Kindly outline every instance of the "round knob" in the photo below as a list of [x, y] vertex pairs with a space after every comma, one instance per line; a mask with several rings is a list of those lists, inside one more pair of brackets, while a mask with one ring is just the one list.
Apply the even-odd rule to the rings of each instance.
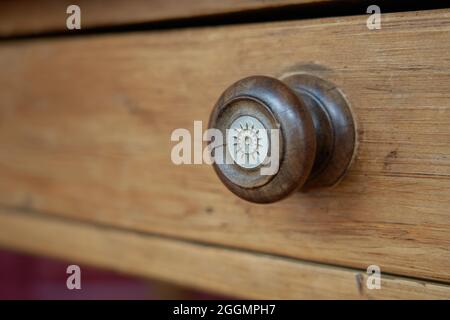
[[209, 128], [218, 129], [222, 134], [224, 142], [213, 149], [214, 169], [227, 188], [240, 197], [249, 201], [260, 203], [267, 203], [280, 200], [298, 189], [306, 190], [316, 187], [332, 186], [340, 180], [350, 163], [354, 152], [355, 140], [355, 128], [350, 109], [343, 95], [333, 84], [311, 75], [303, 74], [295, 74], [280, 79], [264, 76], [252, 76], [241, 80], [231, 85], [219, 98], [210, 117]]

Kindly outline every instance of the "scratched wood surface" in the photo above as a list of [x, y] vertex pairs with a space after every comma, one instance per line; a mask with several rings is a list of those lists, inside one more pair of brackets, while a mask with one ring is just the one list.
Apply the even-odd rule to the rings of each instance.
[[[368, 276], [365, 270], [360, 270], [328, 266], [261, 254], [255, 254], [227, 248], [210, 246], [146, 234], [76, 222], [65, 219], [59, 219], [23, 211], [0, 209], [0, 246], [31, 253], [61, 258], [70, 263], [87, 264], [145, 277], [159, 279], [190, 287], [216, 292], [235, 297], [262, 299], [450, 299], [450, 286], [436, 283], [381, 274], [380, 289], [369, 289], [367, 285]], [[27, 236], [17, 238], [18, 234]]]
[[[375, 263], [385, 272], [449, 282], [450, 276], [450, 10], [384, 14], [381, 31], [367, 31], [365, 16], [150, 32], [5, 42], [0, 45], [0, 204], [75, 219], [182, 239], [361, 269]], [[257, 74], [276, 76], [296, 70], [305, 70], [334, 82], [346, 95], [352, 106], [358, 126], [358, 153], [349, 173], [337, 187], [293, 196], [285, 201], [269, 205], [257, 205], [244, 202], [228, 192], [208, 165], [175, 166], [170, 159], [172, 131], [177, 128], [192, 128], [194, 119], [206, 121], [217, 98], [226, 87], [240, 78]], [[14, 237], [27, 237], [19, 233]]]
[[299, 7], [350, 2], [359, 2], [359, 0], [235, 0], [130, 0], [123, 1], [119, 0], [79, 0], [75, 1], [69, 0], [14, 0], [14, 1], [0, 1], [0, 36], [5, 36], [29, 34], [38, 34], [44, 32], [67, 31], [66, 22], [68, 15], [66, 11], [69, 5], [76, 4], [81, 8], [81, 29], [89, 29], [96, 27], [117, 26], [134, 23], [144, 23], [171, 19], [190, 18], [222, 14], [235, 13], [261, 9], [271, 10], [288, 6], [299, 6]]

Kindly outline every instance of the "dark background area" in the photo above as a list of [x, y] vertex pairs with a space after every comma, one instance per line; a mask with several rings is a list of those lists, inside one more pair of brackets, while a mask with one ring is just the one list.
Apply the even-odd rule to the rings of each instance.
[[[34, 256], [4, 250], [0, 250], [0, 299], [69, 299], [158, 299], [219, 299], [223, 297], [177, 286], [172, 284], [129, 276], [80, 264], [73, 261], [69, 262]], [[66, 279], [71, 275], [66, 273], [67, 266], [77, 264], [81, 269], [81, 290], [69, 290], [66, 286]]]

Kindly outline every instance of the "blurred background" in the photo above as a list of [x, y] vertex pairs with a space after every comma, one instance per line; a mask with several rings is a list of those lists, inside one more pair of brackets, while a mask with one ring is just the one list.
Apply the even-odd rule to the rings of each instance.
[[[161, 281], [144, 279], [97, 268], [76, 263], [29, 255], [0, 249], [0, 300], [11, 299], [62, 299], [66, 300], [87, 299], [193, 299], [228, 299], [230, 298], [209, 293], [197, 291]], [[81, 290], [69, 290], [66, 286], [66, 280], [70, 275], [65, 272], [70, 264], [79, 264], [81, 271]]]

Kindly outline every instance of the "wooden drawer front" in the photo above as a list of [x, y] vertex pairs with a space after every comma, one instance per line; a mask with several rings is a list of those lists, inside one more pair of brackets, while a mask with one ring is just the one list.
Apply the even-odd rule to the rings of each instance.
[[[67, 32], [66, 25], [66, 20], [69, 15], [65, 12], [72, 3], [78, 5], [82, 14], [82, 30], [101, 27], [123, 26], [127, 24], [146, 23], [158, 22], [164, 20], [182, 19], [196, 17], [201, 17], [214, 15], [216, 21], [218, 15], [247, 12], [253, 10], [265, 10], [269, 9], [273, 16], [274, 10], [283, 9], [302, 11], [306, 8], [312, 8], [318, 5], [345, 5], [346, 0], [225, 0], [218, 1], [214, 0], [129, 0], [125, 1], [117, 0], [109, 0], [106, 6], [104, 0], [77, 0], [76, 2], [68, 0], [43, 0], [39, 1], [29, 0], [17, 0], [0, 3], [0, 37], [14, 35], [35, 34], [49, 32]], [[355, 6], [361, 1], [352, 1]]]
[[[0, 45], [0, 146], [0, 202], [3, 207], [18, 208], [160, 235], [362, 269], [374, 263], [384, 272], [450, 282], [450, 10], [384, 14], [381, 30], [368, 31], [365, 16], [165, 31], [7, 42]], [[255, 205], [236, 198], [221, 184], [209, 165], [175, 166], [170, 159], [171, 147], [170, 134], [176, 128], [192, 128], [194, 120], [206, 121], [217, 98], [226, 87], [240, 78], [257, 74], [277, 76], [300, 68], [334, 82], [346, 95], [352, 106], [358, 126], [358, 150], [356, 158], [345, 179], [336, 188], [295, 195], [284, 201], [269, 205]]]

